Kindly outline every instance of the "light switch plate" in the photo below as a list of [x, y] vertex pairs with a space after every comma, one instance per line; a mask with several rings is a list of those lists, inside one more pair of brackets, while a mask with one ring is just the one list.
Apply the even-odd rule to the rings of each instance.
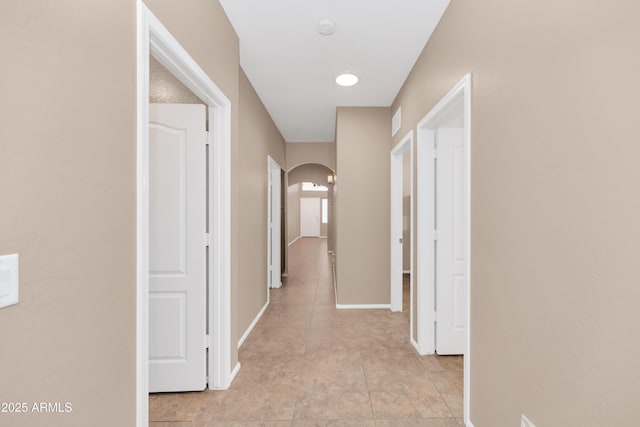
[[18, 254], [12, 254], [8, 255], [0, 256], [0, 308], [12, 305], [18, 303], [19, 265], [19, 258]]

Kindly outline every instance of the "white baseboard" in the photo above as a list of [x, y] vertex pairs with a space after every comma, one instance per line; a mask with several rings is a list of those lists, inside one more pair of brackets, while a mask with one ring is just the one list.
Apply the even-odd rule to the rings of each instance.
[[299, 236], [295, 238], [295, 239], [288, 243], [288, 246], [290, 246], [294, 244], [295, 242], [302, 238], [302, 236]]
[[241, 366], [240, 362], [237, 362], [236, 366], [234, 368], [230, 373], [229, 382], [226, 386], [227, 387], [211, 387], [212, 379], [212, 377], [208, 377], [209, 382], [208, 389], [211, 390], [221, 391], [228, 390], [231, 384], [240, 370]]
[[403, 270], [403, 274], [411, 274], [411, 270]]
[[417, 352], [419, 355], [420, 353], [421, 355], [419, 346], [418, 344], [414, 339], [413, 337], [410, 337], [410, 342], [414, 348]]
[[332, 274], [333, 278], [334, 294], [336, 307], [338, 306], [337, 295], [337, 283], [335, 267], [335, 259], [333, 263], [332, 261]]
[[237, 362], [236, 366], [235, 366], [230, 375], [230, 380], [229, 384], [231, 384], [240, 370], [241, 366], [240, 362]]
[[350, 305], [336, 304], [336, 309], [390, 309], [390, 304], [358, 304]]
[[329, 237], [327, 236], [317, 236], [322, 239], [326, 239]]
[[248, 337], [251, 332], [257, 323], [264, 313], [267, 308], [269, 304], [269, 301], [267, 301], [251, 324], [247, 329], [240, 339], [238, 340], [237, 347], [239, 349]]
[[465, 426], [468, 427], [474, 427], [473, 423], [469, 420], [467, 421], [465, 421]]

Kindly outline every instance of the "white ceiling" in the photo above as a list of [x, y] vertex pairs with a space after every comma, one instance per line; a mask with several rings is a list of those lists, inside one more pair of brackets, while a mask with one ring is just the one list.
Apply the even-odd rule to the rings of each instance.
[[[335, 139], [336, 106], [390, 106], [450, 1], [448, 0], [220, 0], [240, 39], [240, 64], [287, 142], [327, 142]], [[345, 70], [359, 75], [360, 81], [356, 86], [347, 88], [336, 86], [334, 78]], [[322, 37], [317, 30], [318, 23], [326, 17], [336, 23], [335, 35]]]

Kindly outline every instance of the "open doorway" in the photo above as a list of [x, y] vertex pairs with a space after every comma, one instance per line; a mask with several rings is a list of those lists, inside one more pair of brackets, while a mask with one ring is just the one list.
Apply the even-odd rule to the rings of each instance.
[[403, 311], [409, 319], [409, 340], [414, 341], [414, 314], [412, 277], [413, 253], [412, 233], [413, 223], [413, 132], [409, 132], [391, 152], [391, 265], [390, 272], [391, 294], [390, 298], [392, 311]]
[[470, 347], [470, 238], [471, 234], [470, 215], [471, 186], [470, 173], [470, 94], [471, 76], [467, 75], [432, 109], [418, 125], [417, 155], [417, 262], [417, 300], [418, 347], [420, 354], [462, 355], [464, 359], [464, 422], [469, 423]]
[[329, 238], [331, 233], [332, 224], [331, 217], [331, 208], [333, 200], [333, 185], [328, 183], [328, 176], [334, 177], [334, 171], [321, 164], [303, 164], [293, 168], [288, 172], [287, 202], [287, 243], [290, 248], [296, 241], [304, 237]]
[[[199, 184], [205, 189], [206, 197], [201, 209], [194, 210], [202, 217], [196, 222], [205, 224], [199, 243], [205, 254], [202, 261], [205, 274], [204, 325], [191, 336], [190, 328], [181, 328], [173, 335], [182, 341], [174, 346], [178, 351], [174, 358], [184, 357], [188, 343], [198, 343], [199, 351], [205, 351], [204, 360], [206, 364], [204, 382], [211, 389], [227, 389], [238, 366], [231, 368], [230, 308], [230, 102], [226, 97], [142, 2], [138, 2], [137, 97], [137, 253], [136, 410], [137, 426], [148, 425], [150, 346], [150, 319], [156, 309], [165, 302], [172, 303], [176, 313], [185, 313], [186, 298], [173, 291], [172, 299], [159, 300], [155, 306], [150, 305], [150, 263], [151, 222], [149, 178], [160, 179], [167, 178], [161, 173], [152, 176], [152, 153], [150, 149], [150, 55], [205, 105], [200, 108], [208, 119], [211, 131], [204, 136], [208, 146], [201, 155], [203, 162], [209, 164], [209, 172], [204, 174], [204, 183]], [[179, 200], [186, 193], [181, 168], [184, 164], [174, 163], [176, 179], [169, 182]], [[177, 230], [187, 234], [185, 226], [189, 212], [174, 212], [174, 216], [165, 218], [177, 225]], [[185, 143], [179, 142], [170, 148], [187, 158]], [[183, 250], [169, 255], [181, 266]], [[171, 269], [165, 276], [179, 275]], [[176, 133], [173, 137], [175, 142], [180, 140]], [[178, 232], [180, 246], [184, 241]], [[171, 157], [165, 152], [165, 160]]]
[[[268, 288], [280, 288], [282, 285], [282, 262], [281, 258], [282, 254], [281, 247], [282, 233], [281, 229], [282, 223], [282, 192], [281, 188], [282, 182], [282, 171], [280, 165], [270, 156], [268, 156], [268, 204], [267, 208], [268, 216], [268, 231], [267, 242], [268, 246], [267, 251], [268, 269], [267, 273], [268, 277]], [[267, 294], [269, 299], [269, 292]]]

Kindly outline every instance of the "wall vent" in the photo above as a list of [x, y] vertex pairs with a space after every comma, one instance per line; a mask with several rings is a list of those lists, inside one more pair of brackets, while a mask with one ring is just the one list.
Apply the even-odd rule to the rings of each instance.
[[395, 113], [392, 118], [392, 137], [394, 137], [400, 129], [401, 127], [401, 107], [399, 107]]

